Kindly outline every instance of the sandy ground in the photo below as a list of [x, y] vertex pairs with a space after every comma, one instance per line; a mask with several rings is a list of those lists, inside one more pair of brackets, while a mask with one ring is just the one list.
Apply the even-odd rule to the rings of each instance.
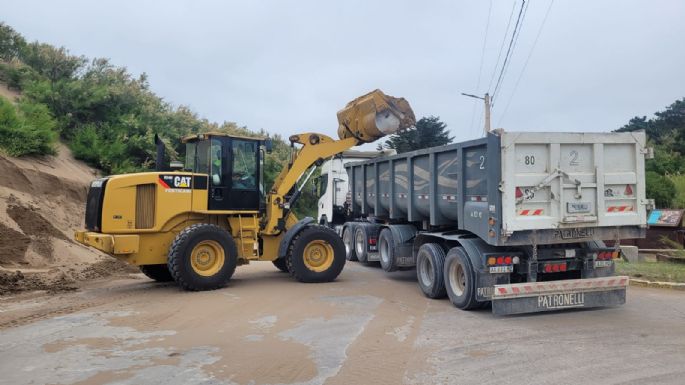
[[681, 384], [685, 371], [685, 295], [681, 292], [630, 287], [626, 306], [614, 308], [494, 318], [488, 310], [466, 312], [453, 308], [447, 300], [425, 299], [416, 285], [413, 271], [386, 274], [378, 268], [349, 262], [336, 283], [301, 285], [265, 262], [239, 268], [228, 287], [216, 291], [195, 293], [181, 292], [172, 284], [157, 284], [138, 274], [87, 283], [78, 291], [54, 295], [38, 292], [0, 298], [0, 384], [401, 384], [525, 383], [530, 384], [653, 384], [658, 383]]

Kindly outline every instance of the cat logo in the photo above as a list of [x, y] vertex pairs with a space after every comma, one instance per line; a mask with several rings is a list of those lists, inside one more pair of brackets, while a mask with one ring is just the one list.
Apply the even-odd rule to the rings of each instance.
[[192, 185], [192, 176], [165, 175], [160, 175], [158, 182], [163, 187], [165, 192], [178, 193], [190, 193]]
[[190, 188], [191, 178], [190, 176], [176, 176], [173, 183], [175, 188]]

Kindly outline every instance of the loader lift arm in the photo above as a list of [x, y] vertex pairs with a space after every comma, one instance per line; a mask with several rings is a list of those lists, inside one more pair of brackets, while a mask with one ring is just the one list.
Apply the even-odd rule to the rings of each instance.
[[[262, 230], [264, 234], [275, 235], [287, 229], [286, 222], [293, 222], [297, 220], [290, 211], [293, 200], [286, 202], [285, 197], [303, 176], [308, 169], [320, 164], [326, 159], [360, 144], [372, 142], [387, 135], [409, 128], [415, 124], [415, 119], [413, 111], [405, 99], [388, 96], [384, 94], [379, 90], [375, 90], [348, 103], [344, 109], [340, 110], [337, 114], [339, 125], [338, 131], [339, 141], [322, 134], [308, 133], [294, 135], [289, 138], [291, 143], [303, 145], [295, 154], [291, 163], [280, 172], [267, 196], [267, 211], [262, 224]], [[299, 194], [299, 190], [295, 195], [295, 200]]]

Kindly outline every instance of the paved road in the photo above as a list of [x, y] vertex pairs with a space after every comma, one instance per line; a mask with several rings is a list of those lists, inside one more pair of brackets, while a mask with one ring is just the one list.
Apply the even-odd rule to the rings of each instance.
[[51, 296], [36, 294], [0, 299], [0, 384], [281, 384], [507, 384], [685, 384], [685, 292], [630, 287], [627, 304], [619, 308], [551, 313], [495, 318], [486, 310], [463, 312], [452, 307], [447, 300], [428, 300], [421, 295], [411, 271], [387, 275], [378, 268], [350, 262], [336, 283], [309, 285], [296, 283], [264, 262], [240, 268], [227, 288], [213, 292], [193, 293], [180, 292], [172, 285], [155, 284], [139, 276], [94, 284], [77, 292]]

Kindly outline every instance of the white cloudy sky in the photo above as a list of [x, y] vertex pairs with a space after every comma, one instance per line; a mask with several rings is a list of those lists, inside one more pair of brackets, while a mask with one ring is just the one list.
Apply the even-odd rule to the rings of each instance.
[[[404, 1], [400, 0], [290, 1], [121, 1], [70, 1], [0, 0], [0, 18], [30, 39], [67, 47], [73, 54], [110, 58], [114, 64], [128, 67], [133, 74], [147, 72], [152, 89], [174, 105], [185, 104], [212, 121], [233, 121], [251, 128], [290, 135], [297, 132], [316, 131], [334, 135], [337, 125], [334, 113], [349, 100], [374, 88], [408, 99], [418, 116], [439, 115], [459, 141], [479, 136], [480, 103], [473, 119], [476, 101], [460, 96], [460, 92], [485, 93], [489, 87], [512, 7], [518, 12], [520, 0], [493, 0], [480, 84], [478, 78], [490, 1]], [[685, 95], [685, 2], [674, 0], [554, 1], [549, 16], [513, 98], [512, 94], [551, 0], [530, 0], [519, 38], [495, 103], [493, 125], [509, 130], [602, 131], [617, 129], [635, 115], [650, 115]]]

